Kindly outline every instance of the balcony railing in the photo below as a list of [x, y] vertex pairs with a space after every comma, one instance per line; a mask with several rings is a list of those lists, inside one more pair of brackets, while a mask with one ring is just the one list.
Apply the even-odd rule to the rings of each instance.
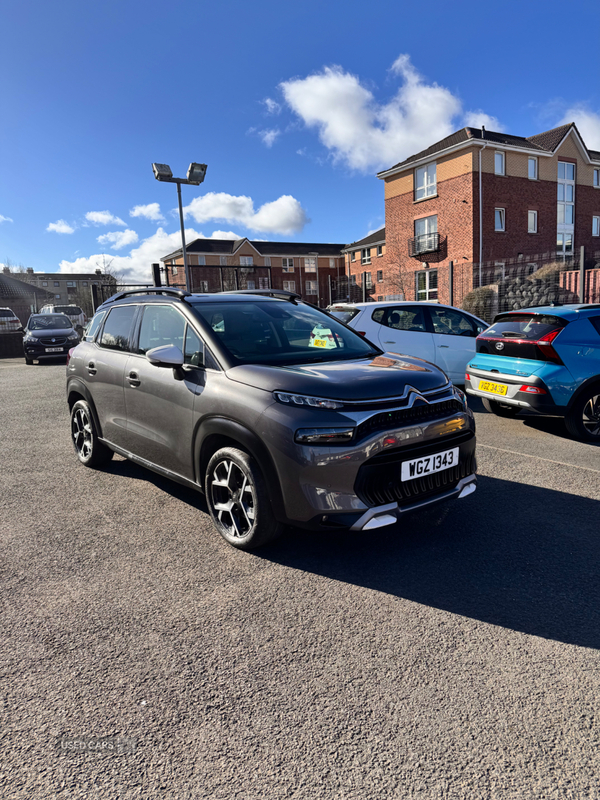
[[408, 240], [408, 244], [409, 256], [414, 257], [425, 253], [436, 252], [440, 250], [440, 234], [436, 232], [437, 233], [430, 233], [417, 236]]

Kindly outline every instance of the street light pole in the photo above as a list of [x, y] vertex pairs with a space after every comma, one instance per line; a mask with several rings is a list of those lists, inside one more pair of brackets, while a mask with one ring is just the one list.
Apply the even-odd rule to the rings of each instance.
[[191, 281], [186, 249], [183, 212], [181, 190], [181, 184], [199, 185], [203, 182], [206, 173], [207, 165], [193, 162], [189, 166], [186, 179], [174, 178], [170, 167], [166, 164], [152, 163], [154, 174], [156, 179], [163, 182], [177, 183], [178, 202], [182, 243], [182, 249], [184, 265], [186, 287], [186, 291], [191, 292]]

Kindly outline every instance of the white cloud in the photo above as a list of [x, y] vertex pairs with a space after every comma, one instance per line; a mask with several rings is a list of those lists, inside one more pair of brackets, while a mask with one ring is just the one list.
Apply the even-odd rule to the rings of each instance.
[[184, 208], [184, 215], [192, 217], [196, 222], [201, 223], [211, 220], [223, 220], [230, 223], [241, 225], [251, 230], [289, 235], [301, 231], [309, 220], [299, 201], [289, 195], [284, 195], [272, 202], [266, 203], [255, 212], [252, 198], [245, 196], [233, 196], [226, 193], [208, 193], [203, 196], [194, 198], [190, 204]]
[[4, 222], [13, 222], [13, 220], [0, 214], [0, 224]]
[[487, 114], [481, 110], [465, 113], [465, 125], [471, 127], [478, 128], [485, 127], [487, 131], [502, 132], [504, 128], [497, 118]]
[[[408, 55], [400, 55], [389, 70], [403, 80], [401, 87], [390, 101], [382, 104], [377, 102], [371, 90], [362, 85], [358, 77], [345, 71], [339, 66], [326, 67], [320, 72], [304, 78], [293, 79], [282, 83], [280, 88], [288, 105], [309, 127], [317, 130], [320, 140], [331, 152], [335, 160], [357, 170], [366, 171], [391, 165], [443, 138], [464, 124], [461, 100], [447, 89], [435, 83], [427, 83], [412, 65]], [[497, 130], [501, 127], [496, 121]]]
[[157, 203], [152, 203], [145, 205], [136, 205], [129, 213], [131, 217], [140, 217], [148, 219], [152, 221], [163, 221], [164, 217], [160, 210], [160, 205]]
[[586, 105], [582, 103], [571, 106], [565, 113], [558, 125], [563, 125], [574, 121], [587, 147], [594, 150], [600, 150], [600, 114], [593, 111]]
[[277, 139], [282, 132], [278, 129], [264, 129], [266, 130], [259, 131], [258, 134], [265, 145], [269, 148], [271, 148], [276, 139]]
[[118, 250], [123, 248], [138, 241], [138, 234], [129, 228], [124, 231], [109, 232], [96, 238], [100, 244], [109, 244], [113, 250]]
[[91, 212], [87, 212], [85, 216], [86, 220], [94, 225], [107, 225], [112, 224], [126, 226], [126, 223], [118, 217], [115, 216], [108, 211], [95, 211]]
[[281, 107], [279, 103], [270, 98], [266, 98], [262, 101], [266, 108], [268, 113], [273, 115], [281, 113]]
[[74, 233], [75, 229], [62, 219], [54, 223], [49, 224], [46, 229], [48, 231], [55, 232], [61, 234], [70, 234]]
[[[72, 261], [64, 260], [60, 262], [59, 269], [62, 273], [92, 272], [101, 267], [104, 261], [111, 263], [111, 269], [123, 274], [123, 281], [146, 283], [151, 282], [151, 264], [159, 262], [161, 258], [181, 247], [181, 235], [179, 231], [168, 234], [160, 226], [155, 234], [142, 241], [138, 247], [131, 250], [128, 256], [118, 255], [108, 258], [102, 254], [94, 254], [87, 257], [79, 257]], [[237, 239], [242, 237], [231, 231], [216, 231], [210, 236], [205, 236], [201, 233], [191, 228], [185, 228], [186, 243], [190, 243], [198, 238]]]

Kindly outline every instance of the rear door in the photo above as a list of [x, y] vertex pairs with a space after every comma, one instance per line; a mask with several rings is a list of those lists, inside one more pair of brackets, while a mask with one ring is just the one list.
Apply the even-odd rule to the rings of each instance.
[[[384, 351], [419, 357], [435, 364], [435, 348], [426, 306], [418, 305], [403, 304], [374, 309], [371, 316], [374, 323], [376, 323], [379, 345]], [[370, 334], [372, 329], [368, 327], [367, 338], [373, 338]]]
[[428, 306], [427, 310], [431, 317], [436, 356], [436, 364], [447, 373], [451, 380], [456, 383], [464, 383], [466, 367], [476, 351], [475, 339], [485, 329], [468, 315], [453, 308]]

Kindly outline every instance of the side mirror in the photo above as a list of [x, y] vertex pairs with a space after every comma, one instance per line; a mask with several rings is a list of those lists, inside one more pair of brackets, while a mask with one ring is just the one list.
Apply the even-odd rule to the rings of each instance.
[[184, 357], [182, 352], [176, 345], [170, 344], [151, 349], [146, 352], [146, 357], [150, 363], [157, 367], [176, 368], [181, 368], [184, 363]]
[[21, 326], [17, 329], [17, 332], [24, 333], [25, 333], [25, 329]]

